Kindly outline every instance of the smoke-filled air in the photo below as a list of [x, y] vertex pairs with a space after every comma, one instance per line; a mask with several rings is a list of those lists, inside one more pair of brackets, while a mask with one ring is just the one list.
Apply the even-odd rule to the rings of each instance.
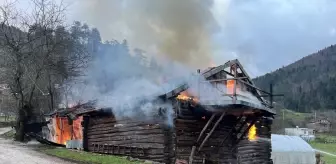
[[149, 0], [136, 1], [132, 0], [105, 0], [95, 1], [87, 0], [81, 3], [82, 8], [79, 13], [83, 15], [95, 26], [97, 26], [102, 33], [104, 38], [108, 38], [127, 39], [132, 47], [140, 48], [157, 57], [163, 57], [163, 60], [170, 59], [168, 60], [177, 61], [195, 69], [208, 67], [211, 62], [212, 48], [211, 37], [218, 29], [217, 23], [214, 18], [211, 12], [211, 8], [213, 3], [211, 0], [157, 0], [153, 1]]
[[[42, 159], [39, 154], [23, 151], [19, 147], [3, 141], [11, 138], [26, 143], [33, 139], [43, 144], [62, 146], [68, 149], [87, 151], [85, 155], [104, 154], [99, 160], [114, 163], [146, 162], [153, 163], [277, 163], [276, 159], [282, 159], [281, 154], [283, 147], [273, 149], [273, 132], [290, 134], [290, 126], [304, 126], [308, 134], [302, 138], [302, 144], [305, 148], [304, 158], [306, 163], [316, 163], [316, 150], [307, 147], [307, 142], [316, 139], [313, 135], [321, 129], [318, 125], [323, 123], [322, 134], [336, 132], [332, 127], [336, 105], [336, 22], [330, 17], [336, 14], [336, 0], [312, 0], [301, 2], [290, 0], [80, 0], [0, 0], [0, 114], [4, 128], [0, 129], [0, 160], [9, 163], [60, 163], [68, 162], [56, 158]], [[300, 114], [300, 120], [283, 118], [286, 114], [277, 117], [277, 112]], [[80, 158], [81, 162], [92, 163], [91, 158]], [[129, 156], [123, 159], [107, 155]], [[297, 132], [304, 128], [291, 128]], [[273, 158], [274, 149], [279, 156]], [[314, 110], [315, 120], [310, 116]], [[288, 156], [287, 146], [284, 157]], [[73, 155], [62, 158], [72, 159]]]
[[[153, 1], [149, 0], [137, 1], [125, 0], [121, 1], [113, 0], [91, 1], [87, 0], [83, 3], [81, 12], [92, 18], [90, 22], [102, 32], [102, 39], [117, 38], [124, 41], [115, 40], [100, 42], [93, 54], [93, 61], [87, 69], [82, 81], [71, 88], [71, 95], [66, 97], [66, 101], [72, 102], [97, 100], [97, 106], [103, 108], [110, 107], [117, 118], [125, 117], [139, 117], [143, 119], [150, 118], [157, 113], [157, 109], [162, 108], [168, 109], [167, 116], [169, 125], [171, 124], [172, 104], [157, 100], [158, 96], [168, 92], [183, 84], [188, 84], [190, 93], [194, 95], [199, 94], [204, 95], [199, 98], [201, 104], [203, 100], [223, 98], [222, 94], [226, 92], [224, 85], [214, 87], [199, 75], [193, 76], [198, 68], [204, 69], [212, 65], [211, 56], [212, 35], [217, 29], [216, 22], [210, 10], [213, 2], [200, 0], [159, 0]], [[198, 81], [202, 81], [202, 88], [198, 86]], [[100, 34], [96, 32], [97, 37], [100, 38]]]
[[189, 76], [192, 72], [196, 72], [196, 68], [205, 68], [211, 64], [211, 34], [216, 31], [217, 25], [210, 10], [212, 1], [190, 0], [181, 1], [177, 0], [164, 1], [162, 0], [153, 1], [149, 0], [140, 1], [122, 0], [106, 0], [96, 1], [86, 0], [79, 5], [82, 7], [79, 13], [83, 14], [90, 18], [88, 23], [98, 28], [103, 39], [108, 40], [115, 37], [117, 40], [108, 41], [100, 44], [93, 56], [93, 61], [87, 69], [84, 77], [75, 86], [71, 88], [71, 93], [67, 96], [65, 101], [74, 103], [79, 101], [83, 102], [91, 100], [97, 100], [98, 107], [108, 107], [112, 108], [114, 115], [122, 117], [124, 116], [133, 117], [141, 115], [146, 116], [152, 116], [153, 112], [153, 106], [171, 109], [171, 104], [156, 101], [158, 96], [171, 90], [183, 83], [191, 83]]

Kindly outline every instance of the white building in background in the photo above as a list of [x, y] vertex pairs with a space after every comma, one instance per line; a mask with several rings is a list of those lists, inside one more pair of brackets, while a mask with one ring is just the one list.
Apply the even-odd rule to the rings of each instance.
[[292, 136], [298, 136], [307, 141], [311, 141], [315, 139], [315, 131], [314, 129], [304, 128], [299, 128], [298, 126], [295, 128], [285, 128], [285, 135]]

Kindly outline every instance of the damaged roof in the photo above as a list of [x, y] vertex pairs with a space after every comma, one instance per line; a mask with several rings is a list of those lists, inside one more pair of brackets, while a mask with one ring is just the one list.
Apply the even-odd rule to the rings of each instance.
[[[241, 93], [235, 94], [235, 102], [232, 95], [223, 95], [220, 100], [207, 99], [205, 98], [200, 105], [205, 108], [209, 108], [214, 107], [222, 109], [231, 109], [238, 110], [238, 108], [243, 110], [247, 109], [258, 110], [262, 110], [270, 113], [275, 115], [275, 110], [272, 110], [270, 105], [263, 99], [259, 91], [262, 91], [256, 87], [253, 82], [237, 59], [229, 61], [222, 65], [216, 67], [212, 67], [206, 70], [201, 73], [206, 80], [211, 80], [214, 75], [224, 72], [226, 74], [233, 76], [233, 74], [224, 69], [230, 68], [234, 66], [238, 67], [240, 72], [240, 76], [244, 77], [244, 80], [241, 80], [243, 84], [250, 87], [249, 93], [253, 96], [247, 96]], [[71, 108], [61, 109], [45, 115], [47, 116], [51, 116], [55, 115], [63, 117], [61, 116], [76, 115], [74, 116], [82, 115], [87, 113], [96, 112], [101, 112], [105, 109], [97, 109], [96, 106], [97, 101], [90, 101], [84, 104], [79, 104]], [[160, 100], [167, 100], [175, 98], [182, 92], [187, 90], [190, 86], [188, 84], [184, 83], [166, 93], [159, 96]], [[224, 78], [219, 80], [225, 80]], [[264, 92], [262, 92], [268, 94], [270, 93]], [[241, 79], [234, 79], [239, 80]]]
[[[251, 89], [251, 93], [256, 100], [257, 101], [250, 101], [252, 100], [246, 97], [247, 96], [237, 94], [236, 97], [235, 95], [236, 99], [234, 102], [232, 96], [223, 96], [223, 99], [219, 100], [212, 100], [210, 99], [202, 102], [203, 107], [204, 106], [219, 106], [222, 108], [236, 107], [243, 108], [257, 109], [266, 111], [270, 113], [275, 114], [275, 110], [271, 110], [271, 105], [268, 105], [266, 100], [263, 99], [260, 93], [261, 89], [259, 89], [255, 86], [253, 82], [241, 64], [237, 59], [226, 62], [225, 64], [216, 67], [212, 67], [208, 69], [201, 73], [206, 80], [210, 80], [213, 76], [219, 73], [224, 72], [229, 75], [234, 76], [233, 74], [225, 70], [226, 69], [235, 66], [240, 69], [241, 73], [240, 73], [245, 80], [243, 81], [244, 85], [249, 86]], [[177, 97], [180, 93], [188, 89], [190, 85], [186, 84], [181, 84], [180, 86], [160, 96], [160, 98], [165, 99], [169, 99]], [[238, 80], [240, 79], [235, 79]], [[266, 93], [268, 92], [263, 92]]]
[[51, 112], [47, 114], [44, 115], [47, 116], [52, 116], [56, 115], [60, 117], [65, 117], [71, 114], [76, 116], [81, 115], [88, 113], [97, 111], [97, 109], [95, 107], [97, 101], [90, 101], [88, 102], [83, 104], [79, 104], [70, 108], [62, 108], [55, 111]]

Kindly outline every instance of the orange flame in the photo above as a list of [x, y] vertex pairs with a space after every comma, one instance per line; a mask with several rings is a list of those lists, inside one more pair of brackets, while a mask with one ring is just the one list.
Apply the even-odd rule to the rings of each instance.
[[251, 141], [255, 141], [257, 138], [257, 129], [255, 125], [256, 124], [252, 125], [250, 129], [249, 128], [248, 136], [248, 140]]
[[198, 99], [192, 96], [191, 97], [187, 91], [184, 91], [180, 93], [177, 97], [177, 99], [182, 100], [186, 100], [184, 101], [191, 100], [195, 102], [198, 102]]
[[60, 144], [64, 144], [66, 141], [71, 139], [70, 130], [70, 125], [69, 127], [67, 118], [61, 117], [55, 117], [54, 120], [55, 126], [54, 124], [55, 132], [56, 132], [54, 136], [54, 142]]
[[67, 118], [63, 117], [54, 117], [53, 120], [53, 127], [55, 131], [55, 133], [50, 135], [53, 136], [53, 140], [52, 141], [56, 143], [66, 145], [66, 142], [70, 140], [81, 140], [83, 139], [81, 122], [82, 122], [83, 119], [82, 116], [81, 116], [74, 120], [73, 121], [72, 125], [70, 125]]
[[181, 92], [177, 97], [177, 99], [183, 100], [187, 100], [191, 99], [191, 96], [190, 98], [188, 94], [185, 90], [184, 92]]
[[228, 80], [226, 85], [227, 89], [227, 94], [234, 94], [234, 90], [235, 80]]

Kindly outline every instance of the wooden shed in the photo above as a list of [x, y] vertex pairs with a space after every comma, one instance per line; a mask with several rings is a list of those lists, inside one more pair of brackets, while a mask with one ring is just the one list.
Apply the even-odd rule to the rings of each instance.
[[46, 122], [46, 126], [42, 126], [42, 133], [34, 136], [39, 138], [37, 139], [43, 142], [45, 141], [70, 148], [74, 148], [81, 149], [83, 141], [83, 130], [82, 125], [83, 119], [83, 115], [91, 112], [95, 112], [97, 111], [92, 105], [95, 103], [89, 102], [88, 103], [82, 104], [77, 105], [71, 108], [61, 109], [58, 110], [45, 115]]
[[[272, 118], [275, 113], [272, 109], [272, 100], [273, 96], [272, 91], [268, 92], [257, 89], [237, 59], [226, 63], [220, 66], [211, 68], [201, 74], [205, 79], [213, 85], [225, 85], [227, 89], [222, 95], [223, 99], [217, 99], [215, 100], [203, 98], [201, 103], [198, 101], [202, 95], [191, 95], [188, 91], [189, 85], [183, 84], [169, 92], [158, 97], [158, 101], [162, 101], [172, 104], [173, 109], [155, 109], [152, 118], [144, 120], [140, 114], [137, 118], [116, 118], [113, 113], [113, 109], [103, 109], [98, 112], [89, 113], [83, 116], [83, 146], [86, 151], [105, 154], [121, 155], [125, 155], [137, 158], [151, 160], [163, 163], [214, 163], [267, 164], [272, 163], [271, 156], [271, 130]], [[173, 112], [173, 121], [170, 125], [165, 122], [167, 114]], [[268, 103], [263, 97], [269, 97]]]

